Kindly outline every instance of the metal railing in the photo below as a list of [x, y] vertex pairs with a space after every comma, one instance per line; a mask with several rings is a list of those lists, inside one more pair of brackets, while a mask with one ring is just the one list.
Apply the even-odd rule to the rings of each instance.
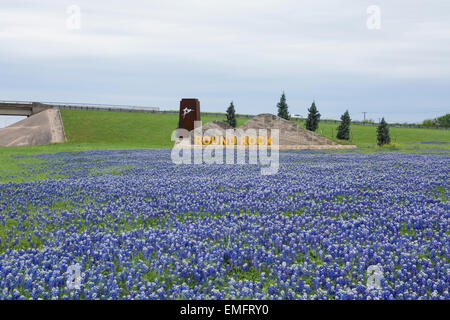
[[[180, 111], [172, 110], [162, 110], [158, 107], [149, 107], [126, 105], [103, 104], [87, 103], [78, 103], [56, 102], [40, 102], [43, 104], [58, 108], [67, 109], [90, 110], [116, 111], [129, 112], [143, 112], [169, 114], [178, 114]], [[396, 123], [389, 123], [389, 126], [394, 127], [420, 128], [429, 129], [437, 129], [448, 130], [448, 127], [441, 127], [433, 126], [431, 127], [414, 124]], [[206, 116], [225, 117], [226, 113], [214, 112], [201, 112], [201, 115]], [[29, 101], [14, 101], [0, 100], [0, 104], [4, 103], [11, 104], [25, 104], [30, 105], [33, 103]], [[378, 126], [378, 123], [372, 122], [356, 121], [352, 121], [352, 124], [372, 126]], [[325, 123], [334, 123], [339, 124], [341, 120], [323, 119], [319, 120]], [[236, 114], [236, 117], [241, 118], [252, 118], [256, 115], [240, 114]], [[291, 117], [291, 120], [301, 121], [305, 121], [307, 118], [297, 117]]]

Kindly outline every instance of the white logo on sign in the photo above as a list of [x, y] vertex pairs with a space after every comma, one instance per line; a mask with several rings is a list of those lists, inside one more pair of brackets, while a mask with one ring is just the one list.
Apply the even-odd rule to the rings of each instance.
[[183, 119], [184, 119], [186, 115], [193, 111], [193, 109], [187, 108], [187, 107], [183, 109]]

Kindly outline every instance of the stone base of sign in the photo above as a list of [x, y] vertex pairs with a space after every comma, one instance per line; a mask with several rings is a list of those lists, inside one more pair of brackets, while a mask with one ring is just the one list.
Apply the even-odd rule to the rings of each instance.
[[[209, 122], [198, 128], [189, 132], [189, 136], [183, 139], [177, 139], [174, 145], [190, 148], [196, 148], [215, 147], [222, 146], [226, 148], [255, 148], [259, 146], [254, 143], [242, 143], [241, 137], [248, 136], [251, 131], [253, 135], [270, 137], [272, 130], [277, 130], [279, 136], [278, 143], [274, 142], [277, 148], [281, 150], [302, 150], [306, 149], [319, 150], [325, 150], [352, 149], [357, 147], [354, 145], [342, 145], [336, 142], [326, 138], [315, 132], [309, 131], [292, 121], [283, 119], [271, 114], [261, 114], [256, 116], [238, 128], [232, 128], [226, 122], [218, 121]], [[228, 135], [226, 134], [237, 137], [236, 143], [231, 144], [216, 142]], [[217, 139], [215, 143], [198, 139], [196, 135], [200, 135], [208, 140], [213, 136]], [[268, 145], [267, 147], [270, 148], [276, 147]], [[265, 132], [259, 132], [262, 128]]]
[[286, 145], [281, 145], [279, 146], [280, 150], [303, 150], [307, 149], [316, 150], [331, 150], [350, 149], [354, 149], [358, 147], [355, 145], [302, 145], [298, 146]]
[[272, 148], [280, 150], [337, 150], [354, 149], [358, 147], [355, 145], [299, 145], [295, 146], [289, 145], [284, 145], [274, 146], [276, 145], [268, 146], [261, 146], [253, 145], [255, 146], [241, 145], [196, 145], [186, 144], [179, 141], [176, 145], [177, 148], [186, 149], [204, 149], [208, 148], [210, 149], [214, 148], [229, 149], [253, 149], [257, 150], [258, 148], [262, 149], [263, 148], [272, 149]]

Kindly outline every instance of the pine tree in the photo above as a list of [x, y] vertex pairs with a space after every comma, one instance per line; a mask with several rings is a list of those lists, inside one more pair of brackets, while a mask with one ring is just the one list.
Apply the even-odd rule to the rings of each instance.
[[230, 126], [234, 128], [236, 127], [236, 123], [235, 110], [234, 103], [232, 102], [231, 101], [230, 105], [227, 110], [226, 113], [227, 120], [226, 121]]
[[306, 129], [311, 131], [315, 131], [317, 130], [320, 119], [320, 115], [321, 116], [317, 109], [314, 100], [311, 106], [308, 110], [309, 113], [305, 123]]
[[346, 110], [346, 111], [341, 117], [341, 122], [337, 130], [338, 130], [337, 135], [337, 139], [345, 140], [349, 140], [350, 136], [350, 129], [351, 119], [348, 110]]
[[389, 144], [390, 142], [389, 128], [388, 125], [383, 117], [379, 124], [377, 128], [377, 141], [378, 146], [381, 146], [385, 144]]
[[290, 115], [288, 111], [288, 106], [286, 102], [286, 100], [285, 93], [283, 92], [279, 103], [277, 104], [278, 112], [278, 117], [288, 120], [290, 120]]

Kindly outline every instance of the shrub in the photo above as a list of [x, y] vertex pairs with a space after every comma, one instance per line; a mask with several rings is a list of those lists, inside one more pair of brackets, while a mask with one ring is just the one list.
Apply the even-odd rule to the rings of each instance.
[[236, 122], [235, 109], [233, 101], [232, 103], [231, 101], [230, 105], [227, 110], [226, 113], [227, 120], [226, 121], [228, 124], [234, 128], [236, 127]]
[[317, 130], [320, 119], [320, 115], [321, 116], [317, 109], [314, 100], [311, 106], [308, 110], [308, 116], [306, 120], [305, 125], [306, 129], [311, 131], [315, 131]]
[[337, 137], [337, 139], [345, 140], [349, 140], [350, 136], [350, 130], [351, 118], [350, 118], [348, 110], [346, 110], [346, 111], [341, 117], [341, 123], [338, 128]]
[[280, 117], [287, 120], [290, 120], [290, 115], [288, 111], [288, 106], [286, 102], [286, 100], [285, 93], [283, 92], [279, 103], [277, 104], [278, 112], [278, 117]]
[[450, 114], [447, 114], [443, 116], [437, 118], [436, 121], [438, 125], [438, 126], [443, 127], [450, 127]]
[[383, 117], [379, 124], [377, 128], [377, 142], [378, 146], [383, 146], [381, 145], [389, 144], [390, 142], [389, 128], [387, 123]]
[[450, 114], [446, 114], [446, 115], [433, 119], [427, 119], [423, 121], [422, 125], [424, 126], [431, 127], [435, 126], [442, 127], [450, 127]]

